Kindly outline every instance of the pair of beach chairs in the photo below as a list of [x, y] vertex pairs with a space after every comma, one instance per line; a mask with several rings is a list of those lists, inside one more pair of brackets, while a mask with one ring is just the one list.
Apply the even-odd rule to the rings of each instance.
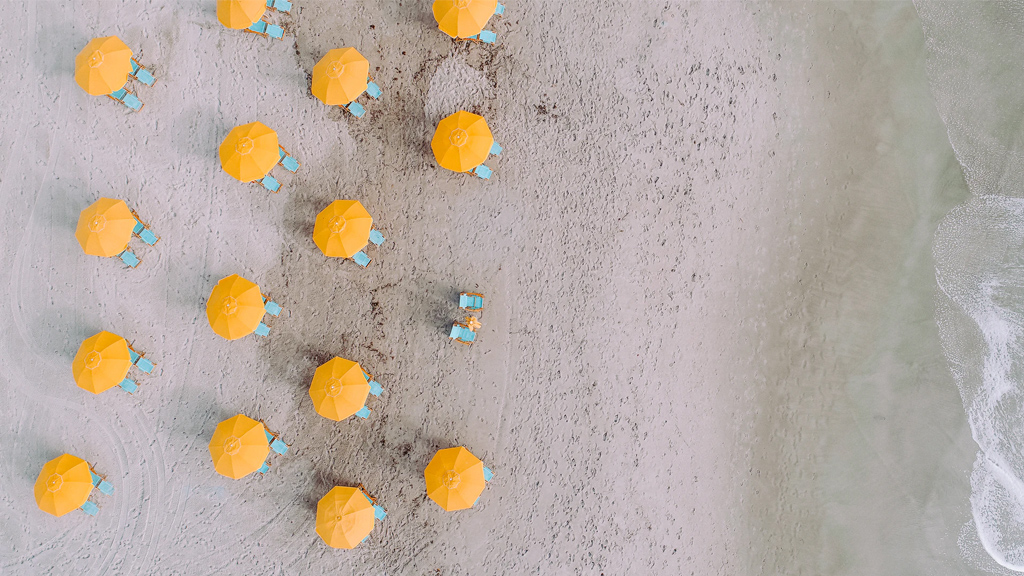
[[[479, 313], [483, 311], [484, 297], [482, 294], [464, 292], [459, 295], [459, 308], [468, 312], [475, 313]], [[475, 342], [476, 332], [469, 327], [468, 325], [455, 321], [449, 335], [450, 339], [467, 345], [471, 345]]]
[[[272, 451], [280, 455], [286, 454], [290, 446], [282, 441], [279, 434], [270, 432], [265, 423], [259, 421], [263, 424], [266, 437]], [[261, 474], [266, 474], [270, 470], [269, 457], [257, 471]]]
[[[383, 388], [381, 384], [374, 380], [373, 376], [365, 372], [363, 372], [364, 377], [370, 385], [370, 394], [375, 397], [379, 397], [383, 391]], [[372, 411], [368, 406], [364, 405], [360, 410], [355, 413], [356, 416], [362, 419], [366, 419], [370, 416]]]
[[[485, 180], [490, 178], [493, 172], [490, 168], [483, 164], [480, 164], [470, 171], [480, 178]], [[497, 142], [493, 142], [489, 152], [490, 155], [497, 156], [504, 150]]]
[[[351, 258], [354, 262], [363, 268], [365, 268], [371, 263], [371, 258], [364, 252], [361, 250], [354, 254]], [[375, 228], [370, 230], [369, 241], [379, 247], [384, 243], [386, 239], [380, 231]]]
[[[160, 240], [151, 230], [147, 224], [145, 224], [134, 210], [130, 210], [136, 222], [135, 226], [132, 233], [148, 245], [153, 246]], [[125, 265], [131, 268], [136, 268], [141, 262], [137, 255], [127, 246], [124, 251], [116, 255]]]
[[[269, 296], [260, 294], [264, 302], [264, 308], [266, 313], [274, 317], [278, 317], [281, 313], [283, 309], [279, 304], [271, 300]], [[261, 320], [255, 331], [256, 335], [265, 337], [269, 335], [270, 331], [270, 327]]]
[[[155, 367], [155, 363], [144, 357], [146, 354], [138, 352], [129, 343], [128, 347], [131, 361], [134, 367], [147, 374], [152, 374]], [[130, 394], [134, 394], [138, 389], [138, 385], [136, 381], [126, 376], [119, 385], [124, 390]]]
[[[144, 106], [140, 99], [126, 86], [108, 95], [112, 99], [121, 103], [133, 111], [140, 111]], [[130, 76], [148, 86], [153, 86], [156, 82], [156, 78], [143, 66], [133, 58], [131, 58], [132, 71]]]
[[[286, 151], [283, 147], [279, 146], [279, 160], [278, 164], [293, 173], [296, 173], [301, 164], [296, 158]], [[269, 173], [262, 178], [255, 181], [266, 189], [274, 193], [278, 193], [283, 185]]]
[[[258, 20], [244, 31], [257, 34], [266, 38], [267, 37], [279, 40], [283, 40], [284, 30], [281, 26], [271, 24], [261, 19]], [[287, 14], [291, 11], [293, 4], [287, 0], [266, 0], [266, 7], [275, 11]]]
[[[371, 504], [373, 506], [375, 519], [377, 521], [383, 520], [387, 516], [387, 512], [383, 507], [379, 505], [378, 501], [375, 497], [371, 496], [366, 488], [363, 484], [359, 483], [357, 487], [360, 491], [367, 499]], [[364, 542], [369, 538], [369, 534], [361, 541]]]
[[[362, 118], [366, 115], [366, 110], [360, 103], [353, 101], [346, 106], [341, 106], [358, 118]], [[370, 78], [367, 84], [366, 93], [371, 97], [376, 100], [380, 98], [382, 94], [382, 89]]]
[[[105, 495], [112, 495], [114, 488], [106, 479], [95, 472], [94, 468], [91, 465], [89, 466], [92, 484], [96, 488]], [[87, 500], [80, 508], [87, 514], [91, 516], [96, 516], [99, 511], [98, 505], [91, 501]]]

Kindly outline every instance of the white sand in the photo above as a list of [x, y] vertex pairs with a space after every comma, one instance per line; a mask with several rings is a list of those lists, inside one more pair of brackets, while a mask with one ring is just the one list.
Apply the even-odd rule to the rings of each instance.
[[[829, 73], [856, 79], [867, 53], [855, 33], [827, 51], [805, 40], [844, 20], [828, 7], [592, 2], [514, 3], [492, 25], [498, 45], [454, 44], [434, 27], [428, 2], [298, 1], [283, 43], [223, 29], [211, 2], [34, 1], [5, 7], [9, 33], [0, 37], [5, 118], [0, 127], [0, 188], [8, 224], [0, 230], [0, 292], [9, 305], [0, 358], [0, 483], [0, 573], [23, 574], [709, 574], [770, 573], [817, 533], [815, 501], [785, 487], [805, 470], [792, 455], [821, 446], [812, 436], [775, 442], [771, 413], [790, 426], [789, 395], [773, 395], [774, 386], [835, 365], [817, 355], [793, 357], [791, 351], [825, 344], [828, 335], [813, 331], [820, 309], [800, 294], [834, 285], [836, 258], [806, 256], [844, 239], [828, 231], [843, 220], [847, 151], [823, 144], [859, 130], [858, 118], [829, 103]], [[147, 106], [138, 115], [80, 90], [72, 77], [74, 56], [90, 37], [117, 33], [160, 80], [136, 91]], [[79, 211], [101, 195], [125, 198], [163, 239], [154, 249], [133, 243], [144, 263], [136, 270], [82, 254], [72, 234]], [[116, 389], [95, 397], [74, 386], [69, 367], [79, 341], [102, 328], [123, 334], [159, 365], [133, 398]], [[206, 447], [217, 421], [239, 412], [263, 419], [293, 446], [266, 476], [233, 481], [215, 474]], [[215, 149], [231, 126], [263, 120], [303, 164], [296, 176], [275, 170], [285, 186], [278, 196], [233, 180], [220, 169]], [[204, 300], [217, 279], [236, 272], [252, 279], [286, 308], [267, 338], [226, 342], [213, 334], [204, 318]], [[51, 518], [35, 508], [30, 489], [41, 464], [65, 451], [84, 457], [116, 485], [114, 497], [95, 496], [101, 513]], [[358, 361], [386, 387], [369, 421], [329, 422], [313, 412], [306, 390], [314, 368], [335, 354]], [[338, 197], [360, 199], [389, 238], [368, 269], [324, 258], [310, 239], [314, 214]], [[327, 49], [351, 45], [366, 55], [385, 94], [360, 121], [309, 96], [308, 75]], [[313, 532], [315, 502], [333, 485], [363, 482], [390, 512], [365, 544], [350, 552], [328, 549]], [[488, 182], [439, 169], [428, 145], [436, 120], [461, 108], [484, 114], [505, 153], [487, 162], [495, 176]], [[447, 514], [425, 497], [422, 471], [435, 449], [462, 444], [496, 472], [475, 509]], [[461, 289], [487, 295], [479, 343], [469, 349], [446, 339]], [[858, 166], [871, 166], [874, 140], [857, 141]], [[837, 391], [827, 388], [809, 402], [826, 406]], [[825, 157], [838, 163], [801, 178]], [[767, 313], [794, 310], [802, 324]], [[833, 50], [849, 53], [849, 61], [832, 66]]]

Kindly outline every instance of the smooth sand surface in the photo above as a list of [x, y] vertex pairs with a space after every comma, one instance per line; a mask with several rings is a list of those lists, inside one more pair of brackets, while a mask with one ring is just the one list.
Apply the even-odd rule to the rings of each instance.
[[[453, 42], [435, 29], [428, 2], [297, 1], [283, 42], [225, 29], [216, 22], [214, 2], [85, 2], [34, 1], [7, 6], [4, 20], [19, 23], [0, 38], [5, 117], [0, 129], [0, 187], [7, 223], [0, 231], [0, 296], [8, 304], [0, 346], [0, 477], [1, 483], [0, 572], [74, 574], [682, 574], [817, 573], [822, 508], [814, 470], [825, 451], [821, 433], [841, 386], [832, 338], [853, 337], [836, 322], [868, 310], [840, 298], [858, 240], [887, 229], [851, 206], [854, 190], [899, 190], [876, 166], [887, 134], [864, 129], [865, 111], [884, 104], [885, 84], [864, 71], [875, 56], [861, 29], [877, 40], [890, 26], [914, 26], [909, 3], [887, 21], [861, 5], [610, 2], [508, 3], [506, 17], [492, 21], [497, 46]], [[147, 107], [135, 115], [108, 99], [87, 96], [73, 81], [74, 56], [91, 36], [119, 34], [160, 80], [138, 90]], [[155, 248], [133, 243], [144, 263], [136, 270], [82, 254], [72, 234], [79, 211], [99, 196], [122, 197], [163, 237]], [[159, 365], [134, 397], [115, 389], [96, 397], [74, 386], [69, 364], [80, 341], [102, 328], [124, 335]], [[231, 127], [257, 119], [271, 126], [302, 165], [296, 175], [275, 169], [285, 188], [277, 195], [230, 179], [218, 166], [216, 147]], [[265, 476], [233, 481], [215, 474], [206, 446], [217, 422], [238, 412], [262, 419], [293, 446]], [[31, 488], [41, 464], [67, 450], [88, 460], [117, 487], [113, 497], [96, 495], [100, 515], [51, 518], [34, 507]], [[234, 272], [255, 281], [286, 308], [266, 339], [221, 340], [207, 325], [204, 302], [215, 281]], [[386, 388], [369, 419], [334, 423], [314, 413], [306, 390], [315, 367], [336, 354], [360, 362]], [[311, 241], [313, 218], [330, 200], [361, 200], [388, 238], [368, 269], [324, 258]], [[436, 120], [461, 108], [484, 115], [505, 152], [487, 162], [495, 174], [489, 182], [437, 168], [428, 145]], [[363, 52], [385, 94], [359, 121], [309, 95], [311, 68], [328, 49], [351, 45]], [[328, 549], [313, 532], [315, 503], [331, 486], [361, 483], [389, 510], [367, 541], [352, 551]], [[436, 449], [464, 444], [496, 472], [474, 509], [448, 514], [425, 497], [422, 471]], [[446, 338], [462, 289], [487, 295], [478, 344], [467, 348]], [[865, 279], [868, 300], [891, 277]]]

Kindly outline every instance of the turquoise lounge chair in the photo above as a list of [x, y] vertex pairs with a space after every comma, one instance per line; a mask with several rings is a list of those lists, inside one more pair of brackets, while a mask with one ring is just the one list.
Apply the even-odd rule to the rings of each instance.
[[504, 15], [505, 7], [502, 3], [498, 2], [494, 14], [500, 16]]
[[379, 230], [371, 229], [369, 236], [369, 240], [373, 243], [378, 246], [382, 245], [386, 239]]
[[475, 340], [476, 333], [468, 328], [456, 322], [455, 322], [450, 333], [450, 338], [464, 344], [471, 345]]
[[127, 247], [124, 251], [117, 255], [122, 261], [124, 263], [131, 268], [135, 268], [141, 263], [140, 259], [129, 249]]
[[255, 331], [255, 334], [262, 336], [268, 336], [270, 332], [270, 328], [264, 323], [260, 322]]
[[111, 495], [115, 489], [112, 484], [104, 480], [103, 480], [97, 485], [100, 492], [106, 495]]
[[382, 385], [374, 380], [369, 380], [370, 390], [370, 394], [376, 397], [379, 397], [383, 391]]
[[153, 232], [147, 228], [140, 222], [136, 220], [136, 224], [133, 233], [149, 245], [154, 245], [159, 241], [159, 237], [155, 236]]
[[369, 81], [367, 85], [366, 91], [369, 96], [375, 99], [379, 99], [382, 94], [381, 88], [373, 81]]
[[141, 110], [144, 105], [134, 94], [125, 88], [122, 88], [108, 95], [110, 98], [120, 102], [130, 109], [136, 112]]
[[148, 86], [153, 86], [157, 79], [144, 67], [133, 58], [130, 61], [133, 69], [131, 75], [141, 82]]
[[269, 472], [269, 464], [265, 461], [260, 468], [256, 471], [262, 474]]
[[294, 174], [300, 165], [298, 161], [287, 152], [284, 148], [279, 146], [279, 164]]
[[147, 374], [151, 374], [155, 366], [155, 364], [148, 360], [141, 354], [129, 347], [130, 355], [132, 361], [135, 366]]
[[491, 147], [489, 151], [490, 154], [495, 156], [500, 155], [503, 149], [497, 142], [493, 142]]
[[491, 44], [495, 44], [496, 40], [496, 33], [490, 31], [484, 30], [479, 33], [479, 39], [484, 43]]
[[263, 187], [270, 191], [275, 193], [279, 192], [281, 186], [280, 182], [275, 179], [271, 174], [267, 174], [264, 178], [258, 181]]
[[487, 467], [484, 467], [483, 470], [484, 478], [486, 482], [488, 482], [492, 480], [493, 474], [491, 470]]
[[286, 0], [267, 0], [266, 5], [267, 7], [279, 12], [285, 13], [289, 13], [292, 7], [292, 3]]
[[371, 261], [371, 260], [364, 252], [360, 251], [352, 256], [352, 260], [365, 269]]
[[90, 501], [86, 501], [80, 508], [87, 514], [91, 516], [95, 516], [99, 511], [98, 506], [94, 503]]
[[275, 317], [278, 317], [282, 311], [282, 307], [275, 302], [267, 300], [265, 304], [265, 311], [269, 314]]
[[489, 179], [493, 172], [490, 168], [482, 164], [473, 169], [472, 172], [479, 177], [483, 179]]
[[468, 311], [481, 311], [483, 308], [483, 295], [475, 293], [461, 293], [459, 297], [459, 307]]
[[353, 101], [346, 108], [350, 112], [357, 118], [361, 118], [365, 116], [366, 112], [365, 108], [357, 102]]
[[138, 390], [138, 386], [135, 381], [131, 379], [126, 377], [118, 384], [121, 388], [130, 394], [134, 394]]
[[365, 406], [355, 413], [355, 417], [356, 416], [362, 419], [366, 419], [370, 416], [371, 412], [367, 406]]
[[381, 506], [375, 504], [373, 505], [375, 518], [377, 520], [382, 520], [386, 517], [387, 513]]

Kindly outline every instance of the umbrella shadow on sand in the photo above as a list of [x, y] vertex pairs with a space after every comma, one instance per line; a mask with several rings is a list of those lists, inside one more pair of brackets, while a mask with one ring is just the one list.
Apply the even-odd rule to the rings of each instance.
[[[89, 38], [75, 30], [62, 26], [42, 26], [36, 30], [35, 36], [37, 44], [32, 52], [32, 65], [47, 78], [53, 78], [74, 75], [74, 59], [78, 52], [88, 43]], [[46, 11], [44, 2], [38, 2], [39, 7]], [[53, 8], [54, 12], [60, 12], [59, 8]], [[51, 4], [58, 5], [57, 1]], [[53, 46], [56, 40], [57, 46]]]

